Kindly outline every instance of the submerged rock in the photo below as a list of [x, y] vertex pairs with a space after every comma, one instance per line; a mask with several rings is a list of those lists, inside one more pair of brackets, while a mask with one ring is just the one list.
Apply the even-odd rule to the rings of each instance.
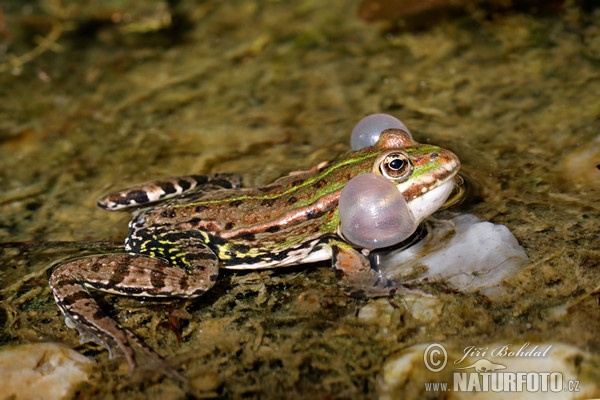
[[31, 400], [56, 400], [72, 398], [77, 385], [87, 380], [94, 362], [66, 346], [54, 343], [37, 343], [3, 348], [0, 352], [0, 399]]
[[528, 260], [526, 253], [506, 226], [481, 221], [473, 215], [467, 214], [448, 219], [433, 220], [430, 232], [425, 239], [409, 248], [396, 252], [392, 252], [382, 256], [380, 260], [380, 266], [386, 275], [400, 282], [407, 283], [431, 280], [439, 280], [454, 288], [463, 292], [479, 292], [494, 300], [506, 292], [500, 282], [507, 276], [525, 266]]

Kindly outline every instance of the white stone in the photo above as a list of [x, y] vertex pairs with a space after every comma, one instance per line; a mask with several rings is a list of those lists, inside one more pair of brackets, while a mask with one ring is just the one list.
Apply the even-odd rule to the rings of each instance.
[[29, 400], [58, 400], [72, 398], [74, 390], [78, 384], [88, 379], [94, 362], [64, 345], [53, 343], [40, 343], [5, 347], [0, 350], [0, 399]]
[[409, 311], [412, 317], [417, 319], [424, 323], [437, 323], [443, 311], [443, 304], [437, 297], [417, 294], [406, 294], [402, 296], [403, 303], [408, 311]]
[[439, 280], [458, 290], [465, 292], [480, 292], [493, 300], [506, 293], [500, 282], [510, 274], [525, 266], [528, 260], [526, 253], [506, 226], [481, 221], [475, 216], [467, 214], [457, 216], [448, 220], [437, 219], [431, 221], [432, 228], [428, 236], [419, 243], [407, 249], [385, 255], [381, 260], [381, 267], [386, 275], [400, 282], [408, 283], [423, 280]]
[[399, 399], [407, 383], [415, 378], [412, 376], [419, 373], [419, 366], [423, 364], [423, 355], [426, 345], [416, 345], [408, 348], [393, 356], [383, 365], [378, 381], [379, 400], [392, 400]]

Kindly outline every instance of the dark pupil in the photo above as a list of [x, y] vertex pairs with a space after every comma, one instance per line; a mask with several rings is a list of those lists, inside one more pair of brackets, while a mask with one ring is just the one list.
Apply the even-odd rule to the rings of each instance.
[[398, 170], [403, 167], [404, 163], [404, 161], [400, 159], [395, 159], [391, 161], [390, 161], [389, 165], [391, 169], [396, 170]]

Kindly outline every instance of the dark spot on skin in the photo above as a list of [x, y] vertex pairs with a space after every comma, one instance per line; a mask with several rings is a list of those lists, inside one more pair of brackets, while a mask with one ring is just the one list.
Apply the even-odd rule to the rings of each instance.
[[[235, 236], [238, 238], [243, 240], [252, 241], [256, 238], [255, 237], [254, 233], [249, 232], [245, 232]], [[243, 245], [242, 246], [242, 247], [247, 248], [247, 246]], [[248, 250], [248, 249], [244, 250], [242, 251], [245, 252]]]
[[124, 199], [120, 199], [112, 200], [116, 203], [121, 204], [130, 204], [131, 200], [138, 204], [146, 203], [150, 201], [147, 195], [146, 191], [140, 190], [134, 190], [127, 193]]
[[200, 225], [201, 221], [201, 219], [199, 218], [193, 218], [189, 220], [189, 224], [195, 227]]
[[209, 207], [200, 205], [195, 207], [195, 212], [198, 213], [204, 212], [204, 211], [208, 209], [208, 208]]
[[275, 191], [279, 189], [280, 189], [280, 185], [269, 185], [267, 186], [263, 186], [256, 189], [262, 192], [268, 192]]
[[234, 227], [234, 223], [232, 222], [227, 222], [225, 226], [225, 229], [228, 230], [232, 229]]
[[165, 195], [176, 193], [177, 190], [173, 184], [169, 182], [165, 182], [160, 186], [161, 188], [165, 193]]
[[[106, 318], [107, 318], [107, 316], [105, 312], [102, 309], [98, 308], [94, 313], [91, 319], [94, 320], [100, 320]], [[99, 332], [96, 328], [92, 329], [96, 332]], [[86, 325], [86, 329], [88, 327], [87, 323]]]
[[207, 182], [208, 180], [208, 176], [206, 175], [191, 175], [190, 177], [195, 180], [197, 185], [201, 185]]
[[321, 215], [322, 214], [318, 214], [313, 210], [308, 210], [306, 214], [306, 218], [310, 220], [310, 219], [314, 219]]
[[[133, 296], [138, 295], [146, 291], [145, 288], [125, 287], [115, 287], [105, 286], [107, 287], [103, 287], [103, 289], [109, 289], [118, 290], [118, 292], [124, 295], [129, 295]], [[148, 293], [152, 293], [151, 289]]]
[[234, 186], [226, 179], [218, 178], [216, 179], [211, 179], [210, 182], [211, 183], [214, 185], [216, 185], [221, 187], [224, 189], [230, 189]]
[[216, 282], [218, 279], [218, 274], [214, 274], [210, 276], [209, 279], [212, 282]]
[[336, 279], [340, 280], [344, 278], [344, 271], [341, 269], [335, 268], [334, 271]]
[[115, 287], [119, 285], [124, 279], [125, 275], [123, 270], [119, 269], [120, 270], [115, 270], [113, 274], [111, 274], [111, 275], [108, 282], [108, 287]]
[[272, 226], [271, 226], [266, 229], [266, 232], [272, 233], [277, 232], [280, 230], [280, 226], [276, 225]]
[[233, 200], [235, 201], [231, 201], [229, 204], [230, 207], [237, 207], [241, 205], [242, 203], [243, 205], [243, 200]]
[[162, 274], [158, 274], [158, 273], [154, 271], [150, 273], [150, 278], [153, 288], [152, 290], [157, 290], [164, 287], [165, 285], [164, 279]]
[[287, 251], [282, 251], [282, 252], [271, 254], [269, 258], [272, 260], [279, 261], [284, 260], [287, 256], [289, 252]]
[[321, 179], [315, 183], [314, 186], [318, 189], [320, 189], [327, 185], [327, 181], [323, 179]]
[[[115, 270], [115, 272], [124, 276], [128, 274], [129, 272], [129, 266], [127, 265], [119, 265]], [[112, 265], [112, 262], [111, 263]]]
[[298, 180], [296, 180], [292, 182], [292, 186], [296, 187], [299, 186], [304, 183], [304, 180], [300, 179]]
[[189, 286], [188, 281], [188, 275], [184, 275], [179, 281], [178, 283], [181, 290], [181, 291], [185, 291], [187, 290]]
[[[266, 258], [259, 256], [255, 256], [257, 257], [243, 257], [243, 262], [250, 265], [265, 261], [269, 261], [273, 259], [270, 257], [266, 257]], [[226, 266], [230, 266], [238, 264], [239, 258], [236, 260], [224, 260], [223, 262]]]
[[219, 186], [226, 189], [230, 189], [233, 187], [232, 183], [226, 180], [222, 179], [213, 179], [212, 181], [211, 179], [211, 184], [215, 184], [213, 185]]
[[431, 153], [430, 158], [431, 161], [434, 161], [438, 159], [439, 157], [439, 153], [435, 152], [433, 153]]
[[230, 189], [237, 185], [238, 184], [234, 184], [233, 180], [237, 180], [235, 176], [236, 175], [228, 174], [214, 174], [216, 175], [209, 176], [207, 182], [209, 181], [210, 183], [221, 187], [226, 189]]
[[177, 181], [179, 185], [182, 189], [184, 191], [188, 190], [191, 186], [191, 183], [185, 180], [181, 179]]
[[289, 205], [293, 204], [297, 202], [297, 198], [293, 196], [289, 198], [287, 202]]
[[215, 246], [224, 245], [226, 242], [226, 240], [220, 237], [211, 235], [210, 238], [210, 244]]
[[[250, 247], [246, 245], [244, 245], [238, 244], [240, 245], [236, 245], [235, 248], [236, 252], [245, 253], [247, 253], [250, 249]], [[253, 234], [249, 234], [252, 235], [252, 240], [254, 237], [254, 235]], [[235, 255], [235, 253], [231, 254], [234, 255]]]
[[60, 303], [66, 306], [70, 306], [75, 303], [83, 299], [86, 299], [90, 297], [86, 292], [82, 291], [78, 291], [60, 299]]
[[265, 199], [261, 201], [261, 205], [267, 207], [271, 207], [275, 203], [275, 199]]
[[214, 222], [210, 221], [206, 222], [204, 222], [201, 229], [205, 231], [211, 232], [215, 232], [221, 230], [221, 226], [218, 224]]
[[93, 264], [91, 268], [90, 268], [92, 272], [96, 272], [97, 273], [100, 269], [100, 265], [96, 264]]

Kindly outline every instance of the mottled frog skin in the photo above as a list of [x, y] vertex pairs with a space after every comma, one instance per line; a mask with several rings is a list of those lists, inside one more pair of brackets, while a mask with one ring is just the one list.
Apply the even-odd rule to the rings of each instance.
[[126, 240], [124, 253], [93, 256], [69, 261], [57, 267], [51, 275], [50, 283], [56, 302], [66, 317], [67, 325], [78, 329], [83, 339], [98, 341], [112, 350], [119, 349], [125, 356], [133, 373], [137, 363], [133, 346], [138, 346], [155, 359], [161, 359], [131, 333], [106, 314], [90, 294], [88, 288], [123, 295], [150, 298], [193, 298], [201, 295], [214, 285], [220, 268], [241, 269], [270, 268], [331, 259], [341, 287], [351, 295], [382, 296], [405, 290], [399, 284], [388, 279], [369, 263], [368, 249], [361, 249], [346, 242], [339, 232], [338, 201], [341, 189], [352, 177], [365, 173], [380, 174], [389, 178], [403, 195], [416, 218], [421, 220], [437, 210], [447, 198], [454, 185], [454, 178], [459, 168], [459, 160], [452, 152], [432, 145], [416, 143], [402, 130], [387, 129], [374, 146], [350, 153], [335, 161], [322, 164], [308, 171], [292, 173], [266, 186], [255, 188], [242, 188], [240, 177], [230, 174], [197, 175], [165, 179], [114, 192], [99, 201], [99, 206], [108, 210], [132, 210], [133, 217], [129, 225], [130, 233]]

